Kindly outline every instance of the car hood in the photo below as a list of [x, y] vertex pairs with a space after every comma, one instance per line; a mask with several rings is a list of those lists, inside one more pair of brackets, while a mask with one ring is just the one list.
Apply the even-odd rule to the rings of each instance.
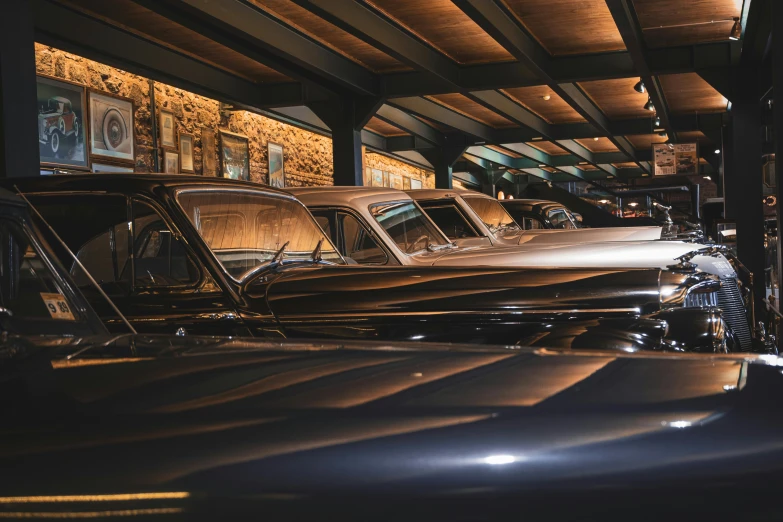
[[632, 241], [655, 240], [662, 239], [662, 227], [650, 226], [652, 227], [618, 227], [571, 229], [566, 230], [554, 229], [528, 230], [518, 235], [520, 245], [525, 244], [561, 244], [588, 243], [608, 241]]
[[700, 492], [712, 499], [698, 510], [726, 509], [722, 502], [739, 498], [746, 516], [776, 505], [783, 464], [783, 420], [777, 398], [783, 391], [780, 359], [774, 357], [621, 355], [596, 352], [578, 353], [516, 348], [402, 344], [334, 343], [271, 343], [262, 340], [125, 337], [104, 343], [67, 341], [65, 346], [46, 347], [6, 362], [0, 383], [14, 400], [2, 402], [4, 421], [0, 429], [0, 487], [4, 510], [16, 512], [103, 512], [175, 513], [184, 518], [223, 519], [256, 513], [275, 520], [330, 515], [353, 520], [432, 520], [495, 519], [525, 510], [527, 520], [588, 513], [627, 517], [626, 502], [643, 509], [646, 504], [676, 514]]
[[[623, 242], [599, 242], [570, 245], [554, 244], [524, 244], [517, 247], [482, 247], [456, 248], [443, 251], [442, 255], [433, 260], [434, 266], [480, 266], [588, 268], [594, 267], [653, 268], [665, 269], [670, 265], [677, 263], [676, 258], [694, 251], [708, 247], [704, 245], [675, 241], [627, 241]], [[696, 256], [691, 260], [699, 270], [723, 278], [736, 276], [735, 270], [722, 254], [713, 256], [703, 255]]]

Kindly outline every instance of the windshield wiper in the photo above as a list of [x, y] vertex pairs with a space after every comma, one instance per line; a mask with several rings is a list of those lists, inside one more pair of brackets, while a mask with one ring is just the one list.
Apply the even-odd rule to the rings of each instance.
[[322, 237], [318, 242], [316, 246], [311, 255], [312, 263], [319, 263], [322, 259], [322, 246], [325, 238]]
[[291, 241], [286, 241], [278, 251], [274, 255], [271, 259], [261, 264], [256, 266], [242, 274], [239, 279], [240, 283], [240, 296], [244, 293], [252, 282], [256, 280], [259, 275], [268, 270], [273, 269], [280, 265], [285, 254], [286, 249]]

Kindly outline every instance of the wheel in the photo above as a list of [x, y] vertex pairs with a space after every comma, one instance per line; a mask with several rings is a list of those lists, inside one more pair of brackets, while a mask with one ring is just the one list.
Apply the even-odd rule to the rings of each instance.
[[74, 136], [76, 141], [78, 142], [79, 138], [80, 126], [78, 119], [74, 119], [72, 127], [73, 129], [73, 134]]
[[56, 155], [60, 147], [60, 132], [56, 130], [51, 133], [49, 141], [50, 146], [51, 150], [53, 156]]
[[119, 111], [115, 108], [110, 108], [104, 116], [102, 126], [103, 139], [107, 149], [112, 151], [116, 150], [126, 141], [128, 134], [127, 124]]

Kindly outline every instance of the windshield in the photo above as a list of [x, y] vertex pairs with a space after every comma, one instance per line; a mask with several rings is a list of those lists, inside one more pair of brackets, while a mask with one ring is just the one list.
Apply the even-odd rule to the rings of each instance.
[[493, 235], [512, 235], [520, 233], [521, 229], [499, 202], [493, 199], [476, 197], [462, 197], [466, 202], [476, 213]]
[[288, 241], [284, 255], [284, 260], [309, 260], [319, 241], [323, 239], [321, 256], [325, 260], [342, 264], [343, 260], [304, 206], [295, 201], [248, 190], [188, 190], [177, 193], [177, 202], [228, 274], [238, 280], [244, 274], [256, 267], [271, 261], [276, 253]]
[[422, 212], [416, 204], [411, 201], [402, 201], [398, 202], [377, 204], [370, 206], [370, 210], [375, 219], [404, 253], [411, 253], [430, 248], [435, 248], [451, 245], [439, 230]]

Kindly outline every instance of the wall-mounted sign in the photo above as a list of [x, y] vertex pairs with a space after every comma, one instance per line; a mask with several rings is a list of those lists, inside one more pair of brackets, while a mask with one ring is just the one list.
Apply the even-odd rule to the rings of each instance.
[[653, 144], [654, 175], [658, 176], [698, 174], [699, 168], [698, 147], [697, 143], [690, 143], [686, 144]]

